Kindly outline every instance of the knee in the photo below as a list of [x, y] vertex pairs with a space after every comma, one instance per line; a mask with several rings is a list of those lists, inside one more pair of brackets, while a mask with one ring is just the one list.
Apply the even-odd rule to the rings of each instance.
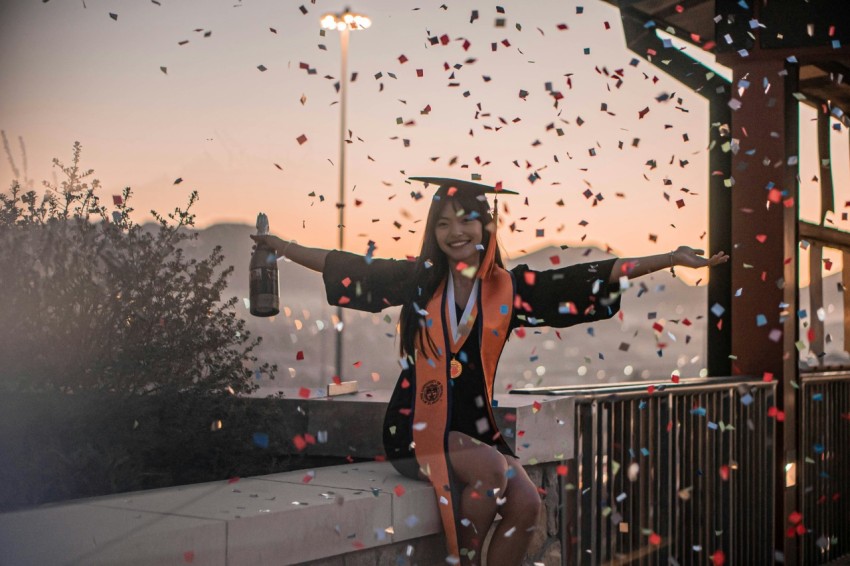
[[492, 497], [503, 497], [508, 483], [506, 466], [502, 465], [497, 461], [489, 462], [489, 465], [480, 467], [477, 474], [477, 480], [473, 486], [475, 490]]

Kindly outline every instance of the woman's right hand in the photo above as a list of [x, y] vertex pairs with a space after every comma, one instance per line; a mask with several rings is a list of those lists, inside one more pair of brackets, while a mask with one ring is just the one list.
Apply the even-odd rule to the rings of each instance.
[[249, 236], [257, 245], [261, 244], [273, 248], [278, 255], [284, 250], [289, 243], [286, 241], [274, 235], [257, 235], [253, 234]]

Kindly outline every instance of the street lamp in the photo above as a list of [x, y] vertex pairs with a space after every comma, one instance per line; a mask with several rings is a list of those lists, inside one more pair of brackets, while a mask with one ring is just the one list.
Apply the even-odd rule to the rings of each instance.
[[[339, 211], [339, 250], [344, 250], [345, 166], [345, 158], [346, 146], [345, 142], [346, 124], [346, 105], [348, 76], [347, 67], [349, 33], [353, 30], [360, 30], [370, 28], [371, 22], [368, 17], [351, 12], [347, 6], [342, 13], [329, 13], [322, 16], [321, 24], [323, 29], [340, 31], [341, 45], [341, 61], [340, 106], [341, 111], [340, 126], [340, 152], [339, 175], [339, 200], [337, 204]], [[337, 319], [341, 325], [336, 336], [336, 375], [341, 378], [342, 374], [343, 343], [342, 334], [343, 309], [338, 305], [337, 310]]]

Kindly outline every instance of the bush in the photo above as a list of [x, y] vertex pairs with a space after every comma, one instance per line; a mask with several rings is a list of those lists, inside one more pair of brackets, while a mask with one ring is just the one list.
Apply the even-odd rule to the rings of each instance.
[[[245, 331], [245, 321], [235, 316], [236, 298], [220, 298], [233, 268], [222, 268], [223, 256], [219, 246], [204, 260], [187, 260], [180, 246], [197, 237], [189, 230], [195, 222], [190, 210], [198, 195], [193, 192], [185, 209], [178, 208], [166, 217], [152, 211], [158, 223], [151, 229], [132, 222], [131, 189], [113, 197], [111, 210], [100, 201], [98, 180], [87, 181], [93, 171], [80, 169], [80, 143], [75, 143], [70, 167], [54, 159], [64, 179], [58, 186], [48, 184], [43, 197], [14, 181], [8, 194], [0, 194], [0, 314], [0, 507], [0, 511], [50, 501], [282, 471], [304, 462], [287, 454], [289, 438], [307, 424], [285, 413], [275, 399], [247, 399], [241, 395], [255, 391], [254, 374], [274, 375], [276, 367], [258, 363], [252, 351], [261, 342]], [[257, 446], [255, 431], [280, 431], [267, 446]]]
[[180, 245], [197, 236], [185, 230], [195, 224], [190, 210], [198, 195], [193, 192], [185, 209], [177, 208], [165, 217], [152, 210], [158, 224], [155, 229], [145, 229], [131, 220], [130, 188], [113, 197], [114, 210], [110, 213], [98, 196], [99, 181], [86, 182], [93, 172], [80, 169], [81, 144], [75, 142], [71, 166], [53, 161], [65, 177], [58, 187], [45, 183], [49, 190], [40, 199], [33, 190], [24, 192], [16, 181], [8, 194], [0, 194], [0, 287], [4, 288], [3, 322], [0, 326], [0, 387], [8, 391], [106, 391], [129, 395], [182, 391], [246, 393], [255, 389], [253, 374], [274, 373], [276, 368], [258, 364], [252, 352], [261, 339], [252, 339], [243, 321], [235, 316], [236, 298], [220, 300], [232, 267], [221, 269], [223, 257], [219, 246], [204, 261], [186, 260]]

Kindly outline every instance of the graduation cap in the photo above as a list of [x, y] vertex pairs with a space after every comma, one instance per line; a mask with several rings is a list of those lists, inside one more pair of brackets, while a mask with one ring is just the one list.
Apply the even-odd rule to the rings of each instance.
[[418, 181], [437, 186], [438, 190], [445, 189], [450, 197], [456, 191], [463, 191], [482, 196], [486, 194], [494, 194], [493, 223], [494, 228], [477, 273], [478, 277], [483, 279], [489, 276], [495, 264], [496, 238], [496, 228], [498, 224], [498, 194], [519, 195], [516, 191], [502, 188], [500, 182], [495, 186], [491, 186], [464, 180], [436, 177], [411, 177], [407, 180]]

